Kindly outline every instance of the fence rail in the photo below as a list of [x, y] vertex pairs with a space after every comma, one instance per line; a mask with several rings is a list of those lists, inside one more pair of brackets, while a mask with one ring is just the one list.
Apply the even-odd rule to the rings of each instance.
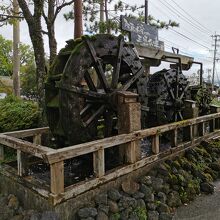
[[[41, 145], [41, 135], [50, 131], [48, 128], [31, 129], [31, 130], [4, 133], [0, 134], [0, 144], [17, 150], [18, 176], [25, 176], [24, 168], [25, 160], [22, 156], [22, 154], [29, 154], [42, 159], [50, 165], [50, 196], [53, 200], [54, 205], [72, 197], [80, 194], [92, 188], [138, 169], [166, 157], [168, 155], [178, 153], [194, 145], [198, 144], [203, 140], [220, 135], [220, 113], [217, 113], [183, 121], [133, 132], [127, 134], [123, 134], [112, 137], [81, 144], [60, 149], [54, 149], [47, 147]], [[93, 171], [95, 177], [85, 181], [66, 187], [64, 183], [64, 161], [76, 157], [89, 154], [89, 153], [93, 153]], [[106, 171], [105, 162], [105, 150], [117, 146], [126, 148], [126, 163], [122, 166], [118, 167], [111, 171]], [[140, 146], [140, 140], [148, 137], [152, 137], [152, 143], [151, 148], [153, 154], [140, 159], [134, 158], [136, 148]], [[160, 136], [166, 132], [173, 132], [172, 139], [172, 144], [171, 148], [164, 152], [160, 152]], [[177, 137], [179, 133], [179, 129], [185, 129], [186, 137], [183, 143], [178, 143]], [[19, 139], [20, 138], [29, 137], [33, 136], [33, 143]], [[4, 154], [3, 147], [0, 147], [0, 158], [3, 158]]]

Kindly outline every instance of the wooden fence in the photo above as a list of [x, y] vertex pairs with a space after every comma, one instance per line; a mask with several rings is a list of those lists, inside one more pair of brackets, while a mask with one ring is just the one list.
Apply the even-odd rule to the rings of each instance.
[[[58, 149], [49, 148], [41, 145], [41, 135], [45, 133], [49, 132], [49, 128], [42, 128], [20, 131], [5, 133], [0, 134], [0, 144], [17, 150], [17, 174], [20, 176], [24, 176], [24, 167], [25, 162], [22, 156], [23, 153], [32, 155], [39, 158], [50, 165], [50, 191], [48, 194], [54, 205], [71, 198], [102, 184], [131, 172], [154, 162], [168, 155], [178, 153], [190, 147], [198, 144], [203, 140], [210, 138], [219, 136], [220, 132], [219, 127], [220, 113], [213, 114], [170, 124], [133, 132], [128, 134], [124, 134], [90, 142]], [[73, 158], [88, 154], [93, 153], [93, 169], [95, 177], [89, 179], [67, 187], [64, 186], [64, 161]], [[127, 147], [126, 151], [127, 163], [112, 170], [106, 172], [105, 161], [105, 150], [117, 146], [120, 148], [122, 145]], [[148, 137], [152, 138], [152, 156], [146, 156], [138, 160], [133, 157], [135, 149], [142, 139]], [[166, 132], [173, 132], [172, 147], [164, 152], [160, 152], [160, 136]], [[186, 136], [184, 142], [178, 143], [178, 138], [179, 130], [184, 128]], [[19, 139], [20, 138], [29, 137], [33, 136], [33, 143]], [[4, 158], [4, 152], [3, 147], [0, 147], [0, 157]]]

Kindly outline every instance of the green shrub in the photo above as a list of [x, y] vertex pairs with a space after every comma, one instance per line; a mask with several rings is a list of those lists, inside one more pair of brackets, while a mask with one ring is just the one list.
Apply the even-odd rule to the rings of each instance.
[[0, 100], [0, 132], [5, 132], [10, 131], [27, 129], [37, 127], [40, 115], [39, 109], [37, 104], [31, 101], [25, 101], [21, 99], [17, 98], [13, 96], [9, 96], [4, 99]]

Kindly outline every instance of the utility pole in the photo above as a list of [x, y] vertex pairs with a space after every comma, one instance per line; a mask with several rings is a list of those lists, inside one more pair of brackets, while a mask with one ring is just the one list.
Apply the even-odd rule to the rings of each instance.
[[148, 24], [148, 0], [145, 0], [145, 23]]
[[[19, 51], [20, 39], [20, 24], [19, 19], [15, 18], [13, 24], [13, 92], [15, 96], [20, 97], [20, 78], [19, 74], [20, 70], [20, 55]], [[17, 0], [13, 0], [13, 15], [15, 16], [19, 16], [19, 6]]]
[[[104, 0], [101, 0], [100, 3], [100, 22], [103, 23], [104, 21]], [[101, 33], [103, 33], [103, 31], [101, 27], [99, 29], [100, 34]]]
[[220, 46], [216, 43], [219, 41], [220, 41], [220, 35], [214, 34], [216, 35], [212, 35], [212, 37], [214, 40], [214, 46], [213, 44], [214, 48], [214, 53], [213, 64], [213, 68], [212, 83], [212, 92], [214, 89], [214, 83], [215, 73], [216, 65], [216, 61], [218, 61], [218, 59], [216, 57], [217, 51], [217, 47], [218, 47]]
[[76, 0], [74, 3], [74, 14], [75, 18], [74, 23], [74, 39], [79, 38], [82, 36], [83, 32], [82, 17], [82, 0]]

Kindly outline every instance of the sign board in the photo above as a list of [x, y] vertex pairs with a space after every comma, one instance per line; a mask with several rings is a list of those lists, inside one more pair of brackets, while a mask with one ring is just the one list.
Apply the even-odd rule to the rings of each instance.
[[163, 42], [158, 40], [158, 30], [157, 28], [152, 26], [136, 20], [137, 19], [127, 17], [125, 16], [121, 16], [121, 28], [122, 30], [130, 32], [130, 40], [135, 44], [146, 47], [150, 47], [157, 48], [161, 50], [164, 50], [164, 44]]

